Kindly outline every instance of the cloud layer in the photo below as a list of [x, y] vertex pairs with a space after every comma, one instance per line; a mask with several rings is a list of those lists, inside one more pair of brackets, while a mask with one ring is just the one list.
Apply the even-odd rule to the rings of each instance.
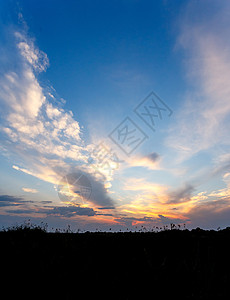
[[[54, 203], [49, 201], [34, 201], [38, 190], [26, 185], [20, 187], [25, 199], [20, 196], [0, 195], [0, 205], [6, 214], [15, 215], [63, 219], [80, 220], [105, 223], [124, 226], [149, 225], [185, 222], [207, 224], [213, 221], [221, 222], [221, 216], [226, 223], [229, 211], [230, 163], [229, 149], [230, 143], [229, 123], [230, 119], [229, 82], [230, 75], [229, 4], [226, 0], [215, 6], [217, 10], [210, 13], [204, 18], [199, 12], [199, 8], [195, 2], [187, 6], [180, 21], [180, 30], [177, 42], [177, 46], [183, 53], [189, 87], [184, 101], [179, 112], [175, 113], [177, 118], [171, 128], [166, 142], [167, 148], [163, 156], [153, 151], [146, 155], [138, 154], [127, 159], [122, 165], [115, 161], [109, 171], [104, 169], [95, 167], [99, 162], [97, 145], [86, 145], [77, 114], [65, 109], [63, 102], [55, 96], [55, 90], [51, 87], [42, 84], [41, 75], [49, 67], [49, 60], [46, 54], [39, 49], [26, 31], [12, 32], [15, 44], [8, 54], [8, 61], [12, 60], [8, 67], [0, 69], [0, 100], [3, 116], [0, 127], [2, 142], [1, 150], [11, 159], [13, 169], [57, 186], [65, 175], [79, 172], [89, 179], [92, 192], [82, 203], [78, 203], [80, 187], [68, 182], [67, 193], [72, 199], [66, 198]], [[115, 182], [116, 204], [109, 192], [114, 171], [119, 168], [122, 179]], [[209, 154], [204, 170], [200, 170], [202, 159], [194, 166], [188, 161], [205, 152]], [[209, 186], [209, 191], [203, 189], [202, 185], [217, 176], [222, 176], [220, 180], [223, 186], [213, 188]], [[173, 154], [171, 158], [173, 167], [166, 165], [165, 156]], [[118, 196], [121, 186], [123, 187], [122, 196]], [[115, 156], [111, 152], [111, 161]]]
[[[39, 73], [45, 71], [49, 64], [48, 56], [36, 47], [33, 41], [26, 32], [14, 32], [15, 46], [14, 51], [17, 58], [17, 68], [10, 69], [0, 76], [0, 100], [4, 108], [4, 118], [0, 129], [3, 135], [4, 142], [2, 147], [4, 152], [9, 156], [15, 157], [23, 163], [19, 166], [14, 164], [12, 168], [56, 185], [62, 177], [80, 166], [92, 183], [93, 191], [93, 196], [90, 198], [91, 204], [99, 206], [113, 206], [113, 202], [104, 186], [104, 182], [99, 181], [100, 176], [94, 176], [95, 170], [87, 163], [91, 153], [89, 145], [85, 145], [79, 122], [75, 120], [73, 113], [64, 109], [62, 101], [60, 101], [51, 94], [49, 88], [43, 88], [38, 79]], [[26, 192], [35, 193], [35, 191], [28, 188], [22, 188]]]

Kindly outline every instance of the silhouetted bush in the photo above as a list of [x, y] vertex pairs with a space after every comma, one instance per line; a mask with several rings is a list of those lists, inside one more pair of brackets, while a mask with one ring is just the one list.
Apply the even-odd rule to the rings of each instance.
[[173, 228], [156, 232], [97, 232], [73, 233], [68, 226], [66, 232], [47, 232], [47, 225], [36, 226], [29, 223], [4, 230], [0, 233], [2, 265], [1, 270], [7, 284], [4, 285], [7, 298], [49, 299], [122, 299], [126, 300], [137, 299], [158, 299], [162, 298], [191, 299], [228, 299], [230, 279], [230, 227], [216, 231], [212, 230], [208, 231], [197, 228], [192, 230]]

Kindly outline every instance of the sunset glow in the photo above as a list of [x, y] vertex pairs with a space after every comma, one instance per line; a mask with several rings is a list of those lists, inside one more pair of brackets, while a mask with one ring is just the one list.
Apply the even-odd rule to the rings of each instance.
[[[214, 1], [198, 3], [194, 1], [140, 1], [76, 2], [50, 1], [46, 2], [22, 0], [17, 10], [8, 2], [0, 4], [1, 21], [0, 56], [0, 91], [1, 112], [0, 130], [1, 148], [0, 226], [8, 226], [29, 218], [36, 223], [46, 221], [50, 226], [65, 227], [69, 224], [75, 229], [92, 230], [137, 230], [143, 226], [150, 229], [156, 226], [163, 226], [171, 224], [185, 224], [189, 227], [217, 228], [229, 225], [230, 201], [230, 84], [230, 62], [229, 19], [230, 3], [226, 1]], [[59, 16], [60, 9], [64, 13], [61, 22]]]

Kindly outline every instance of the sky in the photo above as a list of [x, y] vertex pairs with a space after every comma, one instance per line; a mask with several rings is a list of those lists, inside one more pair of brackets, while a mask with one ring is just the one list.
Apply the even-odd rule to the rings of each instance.
[[171, 224], [184, 224], [188, 228], [200, 227], [206, 229], [224, 228], [230, 224], [230, 70], [230, 1], [170, 1], [126, 0], [98, 1], [7, 0], [0, 3], [0, 190], [0, 226], [8, 227], [29, 219], [34, 223], [45, 222], [50, 228], [66, 228], [69, 224], [73, 230], [141, 230], [167, 226]]

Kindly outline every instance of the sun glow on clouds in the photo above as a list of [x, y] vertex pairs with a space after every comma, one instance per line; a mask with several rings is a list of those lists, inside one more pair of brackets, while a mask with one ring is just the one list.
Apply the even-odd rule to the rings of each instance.
[[80, 136], [81, 132], [78, 122], [74, 120], [73, 115], [71, 111], [67, 112], [60, 107], [55, 107], [48, 100], [36, 77], [36, 72], [45, 71], [48, 64], [48, 59], [46, 55], [35, 47], [31, 40], [24, 35], [16, 33], [17, 40], [19, 39], [17, 45], [21, 55], [21, 68], [18, 75], [14, 72], [10, 71], [0, 80], [3, 87], [1, 94], [1, 98], [8, 107], [8, 112], [6, 119], [8, 126], [2, 129], [13, 141], [21, 144], [28, 149], [32, 149], [40, 154], [49, 155], [53, 155], [57, 157], [76, 159], [86, 161], [86, 156], [82, 154], [83, 146], [83, 142]]
[[[42, 153], [53, 154], [58, 156], [62, 156], [64, 147], [69, 146], [69, 151], [64, 153], [68, 158], [73, 156], [72, 150], [77, 151], [76, 150], [76, 145], [69, 143], [74, 140], [76, 142], [81, 142], [80, 135], [80, 130], [78, 122], [74, 120], [71, 112], [66, 112], [62, 109], [54, 108], [51, 103], [48, 102], [30, 66], [23, 64], [24, 69], [20, 75], [20, 77], [16, 74], [10, 75], [14, 79], [10, 81], [6, 75], [5, 88], [7, 90], [6, 97], [2, 97], [10, 107], [13, 112], [10, 112], [7, 117], [9, 127], [4, 128], [5, 132], [13, 136], [16, 141], [21, 142], [29, 147], [34, 147], [38, 152]], [[75, 146], [73, 150], [71, 146]]]
[[[139, 152], [126, 159], [119, 166], [115, 163], [111, 164], [109, 170], [102, 166], [96, 167], [98, 158], [94, 151], [95, 145], [85, 143], [78, 116], [64, 108], [64, 101], [56, 98], [50, 91], [42, 86], [38, 75], [49, 67], [49, 60], [46, 54], [37, 48], [34, 41], [29, 37], [27, 32], [14, 31], [17, 68], [10, 69], [0, 77], [0, 100], [5, 109], [0, 129], [4, 136], [2, 150], [13, 157], [13, 169], [52, 184], [57, 187], [64, 175], [79, 170], [88, 176], [92, 184], [93, 196], [82, 203], [67, 201], [57, 202], [55, 207], [39, 208], [31, 205], [35, 214], [58, 216], [62, 218], [77, 218], [88, 223], [88, 217], [95, 222], [105, 222], [111, 224], [151, 224], [177, 222], [186, 222], [205, 213], [212, 215], [216, 212], [222, 212], [230, 206], [230, 158], [229, 153], [208, 152], [216, 146], [229, 146], [229, 125], [230, 107], [229, 96], [230, 60], [229, 25], [223, 33], [217, 29], [210, 31], [208, 27], [213, 26], [213, 20], [201, 24], [185, 18], [181, 23], [181, 30], [177, 44], [187, 53], [186, 70], [188, 77], [193, 79], [193, 89], [188, 92], [180, 112], [176, 112], [177, 119], [166, 137], [166, 156], [153, 152], [144, 155]], [[192, 165], [185, 163], [203, 151], [213, 154], [209, 167], [205, 166], [204, 177], [192, 174]], [[221, 175], [224, 186], [211, 190], [202, 190], [201, 183], [215, 174]], [[119, 187], [114, 190], [115, 173], [122, 176], [126, 171], [131, 177], [124, 176]], [[63, 195], [77, 198], [76, 191], [73, 184]], [[150, 179], [153, 173], [156, 179], [159, 173], [164, 184], [159, 184]], [[171, 166], [165, 164], [168, 149], [169, 156], [173, 151]], [[25, 193], [39, 193], [36, 189], [21, 187]], [[171, 175], [179, 181], [176, 186], [168, 180]], [[216, 16], [224, 15], [225, 3]], [[142, 178], [135, 173], [137, 169], [142, 173]], [[18, 199], [17, 206], [22, 205], [22, 200]], [[4, 202], [14, 203], [7, 197]], [[89, 164], [89, 159], [94, 160], [93, 164]], [[17, 210], [11, 209], [12, 214]], [[94, 140], [98, 140], [95, 133]], [[18, 213], [27, 211], [22, 209]], [[113, 194], [117, 200], [112, 199]], [[190, 5], [188, 11], [192, 10]]]
[[39, 192], [35, 189], [22, 187], [24, 188], [21, 189], [25, 192], [30, 193], [37, 193]]
[[[113, 206], [112, 201], [103, 185], [98, 182], [98, 176], [94, 177], [95, 170], [88, 164], [88, 160], [91, 154], [90, 149], [90, 145], [85, 145], [82, 135], [79, 123], [74, 119], [73, 113], [62, 108], [63, 101], [54, 100], [54, 96], [50, 97], [50, 92], [46, 95], [37, 78], [38, 73], [45, 71], [49, 64], [48, 58], [46, 54], [38, 49], [25, 32], [23, 33], [15, 32], [17, 54], [20, 65], [17, 72], [9, 70], [0, 80], [2, 88], [0, 93], [0, 97], [6, 108], [6, 112], [4, 124], [1, 128], [2, 132], [7, 136], [6, 142], [3, 146], [9, 153], [16, 155], [23, 161], [23, 166], [12, 165], [14, 169], [36, 177], [44, 181], [57, 185], [63, 176], [69, 172], [73, 172], [75, 168], [80, 169], [88, 175], [95, 186], [95, 198], [91, 198], [91, 205], [108, 206]], [[35, 189], [23, 188], [24, 192], [35, 193]], [[109, 181], [105, 187], [109, 188]], [[111, 180], [111, 173], [110, 178], [106, 178]]]
[[160, 155], [154, 152], [144, 156], [137, 155], [127, 159], [128, 166], [133, 167], [142, 167], [146, 168], [150, 170], [157, 170], [161, 169], [160, 162], [161, 162], [161, 158]]
[[161, 194], [168, 188], [165, 186], [163, 186], [159, 184], [155, 184], [151, 182], [146, 181], [145, 179], [139, 178], [128, 178], [125, 183], [123, 188], [124, 190], [135, 191], [143, 191], [154, 194]]

